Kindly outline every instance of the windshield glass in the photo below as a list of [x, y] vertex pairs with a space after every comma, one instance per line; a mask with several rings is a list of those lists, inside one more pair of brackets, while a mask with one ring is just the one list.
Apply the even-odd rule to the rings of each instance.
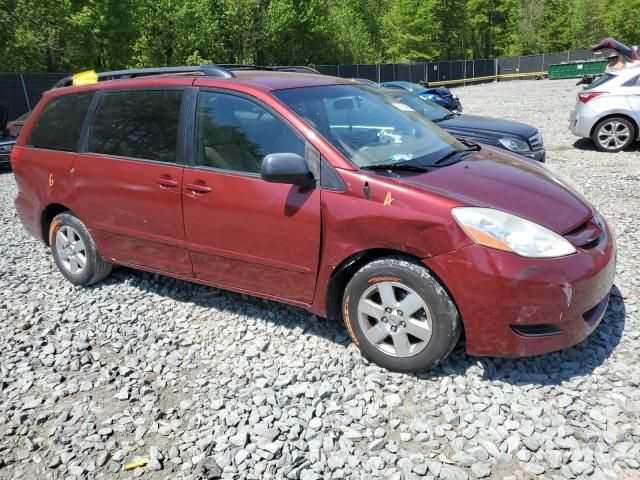
[[405, 163], [416, 165], [431, 165], [452, 152], [465, 149], [461, 143], [409, 106], [379, 91], [360, 85], [332, 85], [281, 90], [273, 92], [276, 97], [302, 118], [355, 165], [359, 167]]
[[592, 84], [585, 88], [585, 90], [591, 90], [600, 86], [608, 82], [616, 77], [616, 75], [606, 74], [594, 81]]
[[393, 91], [388, 94], [393, 97], [422, 115], [433, 121], [438, 121], [454, 115], [450, 111], [420, 96], [410, 92], [402, 91], [401, 93]]

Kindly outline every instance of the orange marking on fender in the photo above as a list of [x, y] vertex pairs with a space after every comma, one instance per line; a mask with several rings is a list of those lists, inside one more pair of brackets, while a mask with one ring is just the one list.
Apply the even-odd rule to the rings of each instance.
[[359, 347], [360, 343], [356, 337], [351, 324], [349, 313], [349, 296], [347, 296], [344, 301], [343, 306], [344, 304], [343, 313], [346, 327], [350, 337], [355, 344]]
[[54, 178], [53, 174], [50, 174], [48, 178], [48, 183], [51, 188], [54, 184]]
[[50, 228], [49, 237], [49, 245], [52, 246], [53, 242], [53, 238], [55, 234], [57, 231], [58, 226], [60, 225], [60, 221], [59, 220], [55, 220], [52, 224]]
[[394, 200], [392, 197], [391, 192], [388, 192], [385, 198], [384, 202], [384, 206], [391, 206]]
[[372, 283], [377, 283], [385, 281], [392, 282], [399, 282], [403, 281], [399, 278], [393, 277], [374, 277], [376, 278], [372, 278], [367, 282]]

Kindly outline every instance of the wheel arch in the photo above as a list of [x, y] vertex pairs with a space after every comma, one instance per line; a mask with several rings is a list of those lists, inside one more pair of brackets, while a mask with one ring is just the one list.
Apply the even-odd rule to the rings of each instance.
[[71, 209], [64, 205], [59, 203], [51, 203], [44, 208], [41, 214], [40, 220], [41, 224], [41, 237], [44, 242], [47, 246], [50, 246], [49, 232], [53, 219], [58, 215], [65, 212], [69, 212], [73, 213]]
[[343, 260], [333, 271], [327, 284], [326, 299], [327, 317], [334, 320], [340, 318], [342, 309], [342, 299], [346, 286], [356, 272], [365, 265], [378, 259], [392, 256], [399, 257], [403, 257], [410, 261], [418, 263], [430, 272], [429, 273], [442, 287], [447, 293], [454, 305], [458, 313], [460, 320], [461, 335], [465, 334], [464, 322], [460, 314], [460, 310], [454, 297], [446, 285], [439, 276], [425, 265], [420, 258], [403, 251], [391, 249], [377, 248], [379, 249], [370, 249], [358, 252]]

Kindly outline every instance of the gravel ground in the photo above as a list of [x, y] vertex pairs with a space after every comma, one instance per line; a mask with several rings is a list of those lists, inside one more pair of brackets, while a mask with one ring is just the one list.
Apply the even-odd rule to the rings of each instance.
[[[364, 361], [341, 325], [319, 319], [299, 309], [127, 269], [119, 269], [105, 282], [87, 290], [71, 287], [56, 270], [48, 250], [25, 234], [14, 212], [15, 183], [10, 172], [0, 176], [0, 478], [242, 478], [253, 479], [388, 478], [392, 479], [539, 478], [637, 479], [640, 465], [640, 339], [639, 298], [640, 155], [638, 151], [614, 155], [600, 154], [568, 133], [568, 117], [577, 89], [571, 81], [524, 81], [458, 88], [466, 112], [521, 120], [541, 127], [549, 150], [548, 166], [576, 183], [608, 219], [618, 235], [619, 265], [612, 301], [602, 325], [583, 344], [551, 355], [513, 360], [468, 357], [459, 345], [447, 361], [431, 372], [414, 375], [391, 373]], [[125, 471], [125, 464], [144, 459], [147, 466]]]

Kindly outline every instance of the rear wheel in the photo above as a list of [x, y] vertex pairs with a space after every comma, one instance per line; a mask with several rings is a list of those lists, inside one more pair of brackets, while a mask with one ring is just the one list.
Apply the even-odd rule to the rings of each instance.
[[73, 214], [67, 212], [58, 215], [53, 219], [50, 229], [50, 244], [55, 263], [62, 274], [72, 283], [76, 285], [87, 286], [105, 278], [112, 272], [112, 264], [104, 261], [97, 251], [95, 243], [85, 225]]
[[601, 151], [613, 153], [627, 149], [634, 143], [637, 133], [635, 127], [629, 120], [619, 117], [611, 117], [603, 120], [595, 126], [592, 136], [592, 139], [597, 149]]
[[443, 360], [455, 346], [460, 334], [460, 323], [457, 310], [447, 293], [422, 265], [401, 257], [389, 257], [369, 263], [356, 273], [347, 286], [343, 300], [343, 315], [346, 327], [352, 339], [367, 359], [389, 369], [400, 371], [413, 371], [431, 368]]

